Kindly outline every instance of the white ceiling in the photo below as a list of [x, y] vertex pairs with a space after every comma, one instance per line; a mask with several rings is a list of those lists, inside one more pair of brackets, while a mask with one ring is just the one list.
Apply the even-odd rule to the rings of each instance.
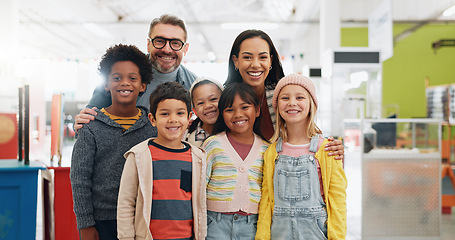
[[[235, 37], [245, 29], [224, 30], [219, 26], [223, 22], [250, 22], [256, 24], [264, 22], [280, 24], [277, 30], [263, 29], [270, 35], [281, 54], [291, 51], [285, 45], [291, 42], [299, 42], [319, 37], [310, 35], [319, 32], [310, 30], [319, 28], [319, 18], [320, 0], [315, 0], [13, 0], [17, 10], [18, 24], [17, 39], [21, 50], [31, 57], [41, 57], [79, 59], [98, 59], [110, 45], [120, 43], [135, 44], [145, 52], [148, 28], [150, 21], [164, 13], [169, 13], [183, 18], [187, 23], [190, 47], [185, 61], [208, 61], [207, 52], [213, 51], [218, 60], [226, 60]], [[455, 4], [455, 0], [392, 0], [392, 15], [394, 22], [409, 22], [415, 24], [427, 21], [455, 20], [452, 15], [452, 19], [439, 17], [442, 11]], [[368, 16], [383, 0], [339, 0], [341, 21], [342, 26], [367, 24]]]

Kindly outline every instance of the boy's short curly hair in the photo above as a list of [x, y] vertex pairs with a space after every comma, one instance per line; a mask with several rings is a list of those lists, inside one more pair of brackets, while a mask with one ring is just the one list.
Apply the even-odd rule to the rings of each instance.
[[191, 100], [189, 92], [180, 84], [176, 82], [164, 82], [166, 83], [159, 84], [154, 91], [150, 94], [150, 111], [154, 118], [156, 117], [156, 113], [158, 104], [162, 101], [169, 99], [175, 99], [184, 102], [187, 107], [188, 116], [191, 111]]
[[100, 74], [101, 74], [106, 84], [108, 81], [108, 77], [111, 72], [113, 66], [116, 62], [123, 61], [130, 61], [134, 63], [139, 69], [139, 74], [141, 75], [141, 79], [142, 83], [147, 84], [152, 80], [152, 66], [148, 56], [141, 51], [134, 45], [130, 45], [118, 44], [111, 47], [107, 49], [105, 54], [103, 55], [99, 64], [98, 70]]

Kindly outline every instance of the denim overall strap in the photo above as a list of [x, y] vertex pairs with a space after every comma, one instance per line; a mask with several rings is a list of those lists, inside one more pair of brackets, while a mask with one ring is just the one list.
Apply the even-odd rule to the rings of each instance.
[[276, 151], [279, 155], [280, 152], [282, 152], [283, 146], [283, 140], [280, 136], [280, 138], [278, 138], [276, 146]]
[[309, 151], [313, 153], [313, 154], [317, 152], [318, 149], [319, 135], [315, 135], [317, 136], [313, 136], [310, 143]]

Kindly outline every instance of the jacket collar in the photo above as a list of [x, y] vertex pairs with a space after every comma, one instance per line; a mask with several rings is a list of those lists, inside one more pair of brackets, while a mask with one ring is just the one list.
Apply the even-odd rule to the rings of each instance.
[[[137, 122], [126, 131], [123, 133], [128, 133], [142, 127], [149, 122], [148, 115], [148, 111], [145, 107], [139, 106], [136, 107], [139, 108], [142, 113], [141, 117], [137, 120]], [[97, 114], [94, 119], [102, 122], [110, 126], [114, 127], [123, 128], [122, 126], [103, 113], [100, 109], [96, 109], [94, 110], [98, 113]]]
[[[138, 154], [145, 152], [143, 151], [148, 151], [148, 144], [150, 140], [155, 139], [153, 138], [148, 138], [148, 139], [138, 144], [133, 147], [128, 151], [125, 154], [125, 158], [129, 153]], [[195, 155], [197, 158], [200, 163], [203, 159], [205, 150], [202, 149], [202, 148], [195, 146], [191, 144], [186, 141], [181, 141], [187, 143], [191, 148], [191, 153]]]

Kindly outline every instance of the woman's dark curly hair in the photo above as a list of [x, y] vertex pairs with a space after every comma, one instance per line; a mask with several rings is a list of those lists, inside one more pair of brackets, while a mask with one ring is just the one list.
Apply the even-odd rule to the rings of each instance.
[[123, 61], [131, 61], [139, 68], [139, 72], [141, 76], [141, 82], [144, 84], [148, 84], [152, 79], [152, 66], [148, 56], [141, 51], [134, 45], [130, 45], [118, 44], [107, 49], [105, 54], [102, 57], [98, 69], [99, 72], [102, 76], [106, 83], [108, 82], [108, 76], [110, 75], [112, 67], [116, 62]]
[[271, 64], [272, 68], [269, 73], [265, 80], [264, 84], [266, 89], [274, 89], [278, 81], [284, 76], [284, 72], [281, 63], [279, 55], [270, 37], [264, 32], [260, 30], [253, 30], [246, 30], [239, 34], [235, 40], [231, 49], [229, 57], [228, 66], [228, 76], [226, 81], [225, 86], [235, 82], [243, 82], [243, 79], [238, 71], [235, 70], [235, 66], [232, 57], [235, 56], [239, 59], [239, 55], [240, 47], [241, 43], [247, 39], [258, 37], [264, 40], [268, 43], [272, 62]]

